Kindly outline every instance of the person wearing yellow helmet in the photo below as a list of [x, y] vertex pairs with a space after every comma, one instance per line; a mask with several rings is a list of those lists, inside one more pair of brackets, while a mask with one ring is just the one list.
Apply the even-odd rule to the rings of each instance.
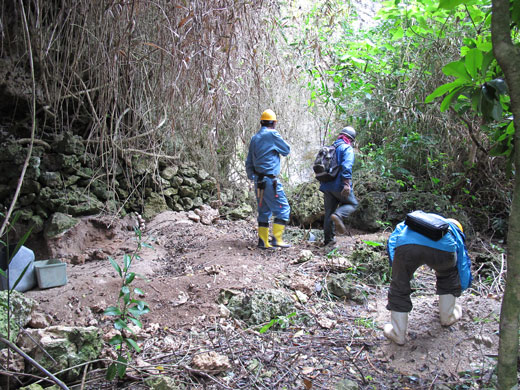
[[461, 232], [464, 233], [463, 228], [460, 222], [455, 219], [451, 218], [448, 218], [447, 221], [452, 223], [456, 225]]
[[[254, 180], [258, 207], [258, 247], [262, 249], [272, 249], [276, 247], [286, 248], [291, 246], [283, 240], [282, 236], [290, 215], [290, 207], [281, 183], [277, 179], [280, 172], [280, 156], [287, 156], [290, 152], [290, 146], [275, 129], [277, 121], [276, 114], [271, 109], [267, 109], [260, 115], [260, 129], [251, 139], [246, 160], [246, 172], [249, 179]], [[269, 243], [269, 225], [272, 215], [274, 219], [272, 226], [273, 240]]]
[[441, 326], [450, 326], [462, 317], [462, 306], [456, 303], [456, 299], [471, 285], [472, 278], [471, 271], [471, 262], [465, 244], [465, 238], [461, 223], [454, 219], [448, 219], [436, 214], [419, 211], [424, 216], [422, 221], [435, 221], [435, 228], [442, 231], [436, 236], [430, 234], [431, 225], [421, 226], [421, 220], [415, 224], [405, 221], [398, 224], [388, 239], [387, 249], [392, 269], [392, 277], [388, 294], [388, 300], [387, 309], [391, 311], [391, 322], [384, 325], [384, 336], [399, 345], [404, 345], [408, 322], [408, 315], [412, 308], [410, 281], [413, 277], [415, 271], [422, 265], [426, 265], [434, 270], [436, 274], [436, 292], [439, 296], [439, 314]]
[[269, 122], [277, 122], [276, 114], [270, 109], [266, 109], [261, 115], [261, 119], [260, 117], [261, 122], [265, 121], [267, 123], [264, 123], [266, 126], [270, 124]]

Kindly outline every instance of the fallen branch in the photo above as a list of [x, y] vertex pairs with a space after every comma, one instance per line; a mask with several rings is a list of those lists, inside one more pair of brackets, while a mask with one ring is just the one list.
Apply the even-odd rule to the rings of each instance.
[[25, 138], [21, 138], [21, 139], [16, 140], [16, 143], [23, 145], [31, 144], [31, 142], [35, 145], [39, 145], [44, 147], [45, 149], [50, 150], [51, 148], [51, 146], [46, 142], [42, 140], [36, 139]]
[[67, 386], [46, 369], [28, 355], [12, 342], [0, 336], [0, 341], [7, 345], [25, 359], [31, 364], [43, 373], [59, 387], [64, 390], [70, 390]]

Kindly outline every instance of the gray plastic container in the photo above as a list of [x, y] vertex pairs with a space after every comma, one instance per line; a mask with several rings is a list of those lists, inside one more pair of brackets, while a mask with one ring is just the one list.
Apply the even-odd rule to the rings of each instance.
[[42, 289], [61, 286], [65, 285], [67, 283], [66, 264], [62, 262], [58, 259], [50, 259], [48, 260], [43, 260], [34, 262], [34, 266], [37, 280], [39, 288]]
[[[13, 289], [14, 284], [23, 272], [26, 267], [28, 268], [14, 289], [17, 291], [24, 292], [29, 290], [35, 287], [36, 283], [34, 268], [34, 254], [32, 250], [24, 246], [23, 245], [9, 263], [9, 271], [7, 272], [7, 261], [8, 263], [7, 251], [5, 247], [0, 251], [0, 266], [3, 271], [7, 273], [8, 278], [8, 279], [2, 275], [0, 275], [0, 289], [2, 290]], [[15, 247], [14, 245], [10, 246], [10, 251], [14, 251]]]

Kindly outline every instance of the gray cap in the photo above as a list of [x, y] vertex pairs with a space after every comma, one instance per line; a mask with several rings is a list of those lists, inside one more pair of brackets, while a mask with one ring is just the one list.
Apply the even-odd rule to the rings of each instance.
[[344, 127], [339, 133], [345, 135], [353, 141], [355, 140], [356, 136], [356, 132], [354, 128], [350, 126], [346, 126], [348, 127]]

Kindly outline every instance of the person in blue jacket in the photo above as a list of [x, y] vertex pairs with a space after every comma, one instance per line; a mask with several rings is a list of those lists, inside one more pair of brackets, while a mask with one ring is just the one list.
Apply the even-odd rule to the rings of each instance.
[[335, 232], [341, 235], [347, 232], [344, 221], [358, 206], [358, 202], [354, 194], [352, 180], [352, 169], [354, 162], [354, 151], [352, 145], [356, 137], [356, 132], [353, 127], [347, 126], [341, 130], [336, 141], [332, 144], [336, 147], [336, 156], [338, 165], [340, 169], [338, 174], [334, 180], [329, 182], [321, 182], [320, 189], [324, 195], [324, 207], [325, 211], [324, 222], [324, 246], [335, 244]]
[[456, 297], [460, 297], [461, 293], [471, 285], [472, 278], [471, 271], [471, 262], [467, 252], [462, 225], [456, 219], [448, 219], [438, 216], [449, 224], [449, 229], [440, 240], [435, 241], [413, 230], [403, 222], [399, 223], [389, 238], [387, 248], [392, 269], [392, 277], [388, 295], [388, 302], [386, 308], [391, 311], [391, 322], [384, 325], [384, 335], [399, 345], [404, 345], [408, 322], [408, 314], [412, 309], [410, 281], [413, 277], [415, 271], [422, 265], [426, 265], [436, 271], [436, 292], [439, 296], [439, 314], [441, 326], [450, 326], [460, 319], [462, 315], [462, 306], [456, 303]]
[[[277, 121], [275, 113], [268, 108], [261, 115], [260, 121], [261, 129], [251, 138], [246, 163], [246, 172], [249, 179], [254, 180], [258, 207], [258, 247], [264, 249], [274, 249], [273, 247], [289, 248], [291, 246], [284, 242], [282, 236], [290, 215], [290, 207], [283, 189], [282, 185], [277, 178], [280, 172], [280, 156], [287, 156], [290, 152], [290, 147], [275, 129]], [[273, 239], [270, 244], [269, 239], [269, 221], [274, 214], [274, 219], [272, 227]]]

